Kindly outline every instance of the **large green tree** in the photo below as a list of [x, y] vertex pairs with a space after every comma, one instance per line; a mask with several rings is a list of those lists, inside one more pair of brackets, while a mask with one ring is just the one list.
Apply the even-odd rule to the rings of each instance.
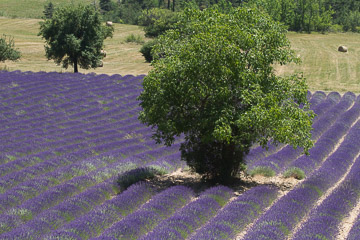
[[154, 139], [171, 146], [176, 136], [185, 135], [185, 140], [181, 147], [182, 157], [190, 167], [207, 178], [225, 182], [245, 168], [244, 157], [255, 142], [265, 147], [268, 142], [291, 144], [295, 147], [303, 147], [306, 153], [313, 145], [311, 138], [312, 121], [314, 114], [308, 110], [307, 93], [307, 84], [301, 75], [282, 77], [275, 75], [274, 64], [284, 64], [298, 61], [290, 47], [285, 28], [256, 9], [240, 8], [232, 8], [223, 13], [221, 9], [215, 6], [202, 11], [194, 9], [185, 9], [174, 29], [168, 31], [158, 39], [158, 43], [154, 48], [153, 68], [143, 80], [144, 90], [138, 98], [143, 109], [140, 113], [139, 120], [155, 128]]
[[14, 47], [14, 42], [13, 38], [9, 37], [8, 41], [6, 35], [3, 35], [0, 39], [0, 62], [5, 62], [3, 61], [9, 60], [13, 61], [17, 60], [21, 57], [21, 53]]
[[101, 50], [104, 45], [104, 39], [112, 36], [113, 28], [102, 23], [100, 13], [91, 5], [70, 5], [56, 9], [51, 19], [47, 19], [40, 23], [40, 31], [38, 35], [41, 35], [46, 41], [45, 49], [47, 59], [53, 59], [57, 64], [61, 64], [65, 69], [71, 64], [74, 68], [74, 72], [78, 72], [78, 66], [85, 69], [94, 68], [98, 67], [100, 61], [103, 57]]

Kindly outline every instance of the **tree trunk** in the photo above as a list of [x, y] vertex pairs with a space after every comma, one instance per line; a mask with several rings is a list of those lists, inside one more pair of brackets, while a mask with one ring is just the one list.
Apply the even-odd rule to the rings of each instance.
[[230, 181], [233, 176], [235, 169], [235, 173], [238, 168], [235, 164], [239, 164], [234, 158], [235, 146], [233, 143], [227, 144], [228, 143], [223, 143], [222, 148], [222, 160], [220, 174], [220, 181], [226, 183]]
[[78, 72], [78, 68], [77, 59], [75, 59], [74, 62], [74, 73], [77, 73]]

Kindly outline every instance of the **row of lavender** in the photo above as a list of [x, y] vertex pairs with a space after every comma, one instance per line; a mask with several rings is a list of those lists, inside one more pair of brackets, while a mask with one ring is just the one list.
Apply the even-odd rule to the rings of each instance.
[[[228, 204], [210, 221], [196, 232], [191, 239], [233, 239], [253, 221], [253, 225], [241, 239], [335, 239], [339, 233], [341, 221], [345, 218], [360, 200], [359, 173], [360, 128], [359, 118], [360, 114], [360, 96], [356, 98], [355, 94], [347, 93], [340, 99], [333, 102], [323, 114], [319, 114], [314, 126], [321, 121], [322, 130], [314, 129], [315, 139], [319, 139], [313, 152], [312, 161], [308, 160], [309, 166], [307, 170], [309, 177], [301, 184], [284, 196], [277, 200], [275, 204], [271, 205], [277, 194], [276, 190], [269, 188], [260, 190], [262, 195], [256, 191], [261, 187], [256, 187], [246, 192]], [[321, 204], [317, 206], [317, 202], [332, 185], [336, 184], [346, 171], [350, 171], [339, 185]], [[299, 167], [308, 165], [303, 160], [309, 156], [300, 156], [294, 161], [289, 160], [289, 155], [282, 156], [289, 167], [300, 162]], [[269, 161], [279, 161], [277, 166], [286, 165], [277, 156], [277, 150], [284, 151], [285, 147], [280, 150], [271, 145], [274, 153], [264, 157]], [[359, 232], [358, 222], [349, 235], [349, 239], [357, 239]], [[254, 162], [265, 162], [262, 158], [256, 159], [255, 157], [260, 151], [254, 148], [250, 159]], [[346, 136], [344, 141], [336, 148], [335, 144], [344, 136]], [[325, 140], [332, 140], [330, 146], [325, 146]], [[329, 105], [326, 100], [317, 106]], [[252, 198], [253, 190], [257, 195]], [[315, 105], [314, 111], [318, 110]]]
[[[95, 206], [88, 203], [100, 204], [119, 190], [113, 188], [116, 177], [123, 172], [142, 166], [151, 166], [171, 171], [181, 166], [178, 150], [178, 144], [168, 148], [156, 145], [151, 138], [151, 130], [137, 122], [138, 103], [136, 98], [141, 90], [141, 77], [127, 76], [85, 75], [79, 74], [75, 75], [51, 73], [13, 73], [1, 72], [0, 140], [0, 203], [0, 233], [6, 238], [35, 238], [60, 225], [61, 215], [66, 215], [63, 225], [78, 215], [75, 205], [80, 208]], [[31, 226], [42, 228], [37, 229]]]
[[360, 98], [358, 98], [352, 93], [345, 93], [341, 99], [331, 97], [330, 93], [327, 98], [327, 99], [313, 108], [314, 111], [317, 115], [317, 119], [314, 120], [312, 135], [315, 145], [310, 151], [310, 156], [302, 155], [302, 149], [294, 149], [290, 146], [286, 146], [279, 151], [269, 156], [255, 159], [252, 154], [247, 160], [249, 172], [255, 171], [258, 168], [267, 168], [277, 174], [282, 173], [289, 169], [296, 168], [303, 170], [307, 175], [310, 174], [313, 169], [321, 163], [324, 159], [335, 147], [344, 135], [346, 135], [351, 125], [357, 120], [360, 115]]
[[[314, 124], [314, 138], [317, 142], [309, 161], [312, 165], [307, 171], [309, 177], [298, 187], [274, 203], [278, 196], [278, 190], [271, 186], [259, 186], [245, 192], [238, 197], [234, 197], [231, 189], [219, 186], [207, 190], [197, 195], [190, 188], [178, 186], [161, 191], [144, 183], [135, 184], [125, 191], [115, 196], [119, 190], [112, 187], [117, 175], [132, 169], [145, 166], [152, 166], [172, 171], [182, 165], [178, 151], [179, 143], [170, 148], [155, 145], [150, 137], [151, 130], [137, 122], [138, 103], [135, 98], [141, 90], [141, 77], [71, 74], [43, 73], [0, 73], [0, 162], [0, 203], [0, 239], [232, 239], [250, 223], [256, 222], [244, 239], [259, 239], [269, 237], [273, 239], [284, 239], [289, 236], [302, 237], [302, 231], [306, 232], [308, 238], [323, 233], [312, 230], [311, 220], [334, 213], [335, 218], [330, 228], [335, 229], [341, 219], [349, 212], [359, 199], [358, 194], [346, 197], [344, 201], [349, 203], [349, 207], [341, 212], [335, 209], [324, 212], [346, 193], [347, 186], [351, 186], [352, 192], [357, 193], [356, 171], [358, 150], [359, 124], [355, 124], [358, 119], [360, 101], [354, 94], [348, 93], [341, 97], [338, 93], [325, 94], [320, 91], [311, 96], [312, 109], [319, 115]], [[300, 153], [293, 154], [292, 159], [287, 159], [283, 152], [284, 163], [279, 156], [288, 146], [270, 146], [270, 152], [254, 147], [248, 158], [249, 164], [259, 164], [265, 158], [275, 162], [276, 171], [279, 175], [287, 168], [295, 166], [306, 168], [307, 164], [301, 164], [304, 160]], [[323, 207], [314, 208], [316, 200], [353, 165], [344, 183], [325, 200]], [[296, 234], [291, 233], [306, 214], [311, 217]], [[344, 135], [345, 140], [339, 147], [335, 146]], [[356, 224], [349, 236], [356, 236]]]
[[[327, 109], [331, 107], [340, 101], [340, 94], [333, 92], [327, 96], [324, 92], [317, 91], [311, 97], [311, 94], [308, 95], [309, 101], [311, 108], [316, 115], [314, 121], [315, 122], [325, 113]], [[268, 148], [269, 149], [265, 149], [261, 147], [254, 148], [250, 151], [246, 159], [249, 171], [256, 168], [256, 164], [260, 166], [259, 161], [261, 159], [263, 159], [269, 155], [274, 153], [280, 150], [284, 145], [277, 146], [273, 144], [269, 143]], [[293, 150], [289, 150], [289, 148], [286, 148], [288, 152]], [[298, 150], [296, 153], [298, 154]], [[274, 165], [276, 164], [271, 164]]]

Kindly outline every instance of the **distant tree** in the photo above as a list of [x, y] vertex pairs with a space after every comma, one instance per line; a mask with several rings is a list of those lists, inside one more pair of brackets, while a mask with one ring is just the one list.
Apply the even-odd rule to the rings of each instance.
[[360, 30], [360, 12], [358, 11], [349, 11], [344, 18], [343, 23], [342, 21], [343, 26], [343, 30], [346, 31], [359, 32]]
[[356, 23], [358, 20], [356, 20], [356, 14], [357, 16], [360, 12], [360, 1], [358, 0], [326, 0], [326, 2], [327, 6], [334, 10], [333, 18], [333, 22], [335, 23], [343, 26], [343, 30], [347, 31], [352, 30], [353, 32], [353, 30], [357, 31], [356, 26], [355, 27]]
[[140, 52], [144, 57], [146, 61], [147, 62], [151, 62], [153, 60], [152, 53], [152, 49], [153, 47], [156, 43], [156, 39], [148, 41], [145, 43], [144, 43], [140, 50]]
[[100, 5], [100, 9], [105, 12], [111, 11], [112, 9], [112, 5], [113, 5], [111, 0], [100, 0], [99, 5]]
[[295, 147], [303, 147], [306, 154], [313, 145], [311, 138], [313, 112], [308, 110], [306, 80], [300, 75], [282, 77], [275, 75], [274, 64], [283, 64], [299, 61], [292, 50], [284, 28], [256, 9], [241, 8], [231, 9], [225, 13], [216, 6], [204, 10], [186, 9], [174, 29], [169, 30], [159, 37], [153, 51], [153, 68], [143, 80], [143, 91], [138, 98], [142, 110], [139, 116], [140, 121], [154, 128], [155, 132], [153, 138], [170, 146], [177, 136], [184, 135], [185, 139], [180, 148], [182, 157], [193, 170], [201, 174], [206, 178], [221, 182], [226, 182], [246, 167], [244, 157], [255, 142], [265, 147], [268, 142], [291, 144]]
[[94, 7], [90, 5], [77, 5], [79, 6], [71, 5], [55, 9], [53, 17], [40, 23], [40, 31], [38, 35], [43, 37], [46, 41], [45, 50], [47, 59], [52, 59], [58, 64], [62, 64], [63, 68], [68, 68], [69, 64], [74, 66], [74, 72], [78, 72], [78, 66], [85, 69], [94, 68], [98, 67], [103, 56], [101, 53], [103, 46], [104, 39], [111, 37], [114, 30], [112, 26], [107, 26], [102, 23], [100, 13], [94, 9]]
[[6, 39], [6, 35], [3, 35], [0, 39], [0, 62], [3, 62], [7, 60], [15, 61], [19, 59], [21, 56], [20, 52], [16, 49], [14, 47], [14, 42], [13, 38], [9, 37], [9, 40]]
[[296, 31], [305, 31], [310, 33], [312, 31], [317, 31], [324, 32], [329, 30], [332, 23], [332, 16], [334, 13], [330, 5], [329, 5], [323, 0], [311, 1], [313, 0], [299, 0], [295, 1], [289, 0], [250, 0], [249, 3], [250, 5], [255, 6], [265, 11], [271, 16], [273, 20], [282, 22], [286, 25], [289, 30]]
[[143, 26], [145, 32], [145, 36], [148, 37], [156, 37], [162, 34], [167, 30], [173, 28], [174, 24], [177, 22], [178, 14], [167, 9], [153, 8], [148, 10], [143, 10], [142, 13], [139, 18], [139, 25]]
[[43, 12], [46, 19], [48, 19], [52, 18], [54, 10], [54, 6], [52, 2], [49, 2], [48, 4], [44, 6], [44, 10]]

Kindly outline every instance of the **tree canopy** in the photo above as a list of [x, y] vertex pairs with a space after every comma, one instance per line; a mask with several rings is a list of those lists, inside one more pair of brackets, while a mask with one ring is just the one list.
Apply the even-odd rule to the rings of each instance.
[[112, 37], [113, 27], [102, 24], [100, 13], [95, 10], [94, 6], [88, 5], [77, 5], [79, 6], [70, 5], [61, 8], [57, 8], [54, 12], [52, 18], [46, 20], [40, 23], [40, 31], [38, 35], [41, 35], [46, 41], [45, 49], [47, 58], [52, 59], [58, 64], [62, 64], [63, 68], [68, 68], [69, 64], [74, 66], [74, 72], [78, 72], [78, 66], [85, 69], [94, 68], [98, 67], [100, 61], [103, 57], [101, 51], [104, 45], [103, 43], [105, 38]]
[[14, 47], [14, 42], [13, 38], [9, 37], [8, 41], [6, 35], [3, 35], [0, 39], [0, 62], [5, 62], [3, 61], [9, 60], [13, 61], [17, 60], [21, 57], [21, 53]]
[[210, 179], [225, 181], [245, 168], [244, 157], [255, 142], [265, 147], [268, 142], [291, 144], [296, 148], [303, 147], [306, 153], [313, 146], [311, 135], [313, 112], [308, 110], [306, 81], [300, 74], [284, 77], [275, 75], [274, 64], [285, 64], [299, 61], [290, 47], [284, 27], [256, 9], [244, 8], [229, 8], [225, 14], [219, 7], [215, 6], [205, 10], [187, 9], [182, 13], [178, 22], [173, 29], [160, 36], [154, 48], [153, 68], [144, 79], [143, 84], [144, 90], [138, 98], [142, 109], [139, 119], [155, 129], [154, 138], [159, 141], [171, 146], [176, 136], [185, 135], [185, 140], [181, 147], [182, 157], [192, 169]]

